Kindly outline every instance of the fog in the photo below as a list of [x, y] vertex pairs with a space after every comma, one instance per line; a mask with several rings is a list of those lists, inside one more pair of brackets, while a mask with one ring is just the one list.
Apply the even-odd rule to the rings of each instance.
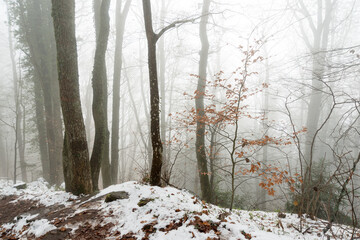
[[[357, 226], [360, 213], [359, 187], [360, 133], [360, 44], [360, 2], [355, 0], [276, 0], [225, 0], [221, 1], [207, 0], [166, 0], [150, 1], [112, 0], [107, 11], [106, 0], [75, 0], [75, 31], [77, 49], [78, 79], [66, 71], [76, 65], [61, 59], [60, 47], [66, 48], [69, 44], [59, 45], [64, 33], [54, 34], [55, 20], [51, 17], [52, 11], [57, 11], [49, 0], [0, 1], [0, 159], [0, 178], [28, 182], [42, 177], [51, 184], [62, 186], [64, 190], [79, 194], [74, 186], [78, 184], [74, 168], [90, 181], [91, 191], [111, 185], [133, 180], [156, 185], [169, 185], [188, 189], [209, 202], [231, 208], [292, 211]], [[70, 108], [77, 105], [77, 100], [68, 92], [77, 89], [65, 81], [69, 79], [79, 83], [81, 106], [73, 113]], [[78, 140], [70, 139], [77, 134], [87, 137], [82, 154], [76, 152]], [[145, 23], [146, 3], [151, 3], [152, 23]], [[107, 36], [107, 12], [109, 17], [109, 32]]]

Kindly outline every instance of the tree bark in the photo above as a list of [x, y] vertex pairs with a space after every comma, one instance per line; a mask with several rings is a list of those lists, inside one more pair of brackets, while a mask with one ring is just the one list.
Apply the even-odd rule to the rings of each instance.
[[202, 14], [199, 32], [200, 30], [201, 49], [200, 53], [199, 72], [197, 90], [195, 100], [195, 104], [197, 116], [196, 139], [195, 147], [198, 167], [198, 171], [200, 179], [201, 190], [202, 194], [202, 198], [207, 201], [211, 201], [211, 197], [210, 184], [208, 174], [207, 159], [206, 155], [205, 142], [205, 124], [203, 120], [205, 116], [204, 107], [204, 96], [206, 85], [206, 79], [207, 75], [206, 71], [208, 58], [209, 44], [207, 33], [207, 28], [208, 16], [209, 12], [210, 0], [204, 0], [203, 3]]
[[[150, 116], [148, 111], [146, 111], [148, 108], [148, 104], [146, 100], [147, 94], [145, 94], [144, 87], [145, 84], [144, 79], [144, 74], [142, 64], [140, 67], [140, 77], [141, 87], [140, 87], [143, 104], [145, 111], [146, 123], [147, 129], [150, 134], [151, 130], [151, 123]], [[152, 164], [152, 154], [151, 137], [151, 133], [148, 137], [147, 142], [149, 143], [145, 144], [144, 142], [144, 146], [146, 146], [146, 154], [148, 162], [148, 165], [151, 166]], [[143, 59], [142, 55], [142, 51], [140, 50], [139, 53], [139, 59]], [[139, 49], [143, 49], [142, 48], [141, 45], [141, 41], [139, 41]], [[144, 136], [142, 135], [141, 135], [142, 137]]]
[[[160, 103], [161, 108], [160, 113], [160, 125], [161, 139], [166, 142], [166, 104], [165, 81], [165, 70], [166, 66], [165, 49], [165, 39], [163, 36], [159, 41], [159, 67], [160, 89]], [[164, 151], [163, 158], [163, 165], [162, 170], [163, 174], [162, 174], [164, 179], [168, 180], [171, 176], [168, 176], [169, 172], [169, 159], [168, 159], [166, 154], [167, 150], [167, 146], [163, 144], [163, 153]], [[164, 28], [164, 21], [166, 13], [165, 4], [165, 0], [161, 0], [161, 9], [160, 20], [161, 28]]]
[[63, 167], [65, 180], [66, 190], [76, 195], [83, 194], [88, 194], [92, 192], [92, 186], [89, 161], [89, 156], [84, 123], [82, 114], [79, 90], [79, 83], [76, 40], [75, 33], [75, 0], [66, 0], [62, 1], [52, 0], [52, 12], [55, 36], [57, 52], [58, 75], [61, 104], [65, 128], [65, 132], [63, 154]]
[[98, 181], [100, 170], [102, 170], [103, 186], [106, 187], [111, 185], [111, 176], [109, 158], [109, 135], [107, 119], [107, 84], [106, 63], [105, 58], [107, 47], [109, 32], [109, 15], [108, 13], [110, 4], [110, 0], [102, 0], [100, 10], [100, 16], [99, 34], [97, 38], [92, 81], [93, 89], [93, 103], [92, 107], [95, 126], [95, 136], [93, 149], [90, 162], [93, 187], [93, 190], [98, 190]]
[[[3, 138], [0, 138], [0, 163], [2, 167], [1, 166], [0, 173], [0, 177], [7, 177], [7, 170], [8, 164], [7, 160], [8, 160], [6, 156], [6, 150], [4, 145]], [[0, 129], [0, 135], [3, 136], [1, 131]]]
[[116, 39], [115, 52], [114, 63], [113, 86], [113, 96], [112, 119], [112, 125], [111, 148], [111, 169], [112, 183], [117, 183], [118, 179], [119, 155], [119, 121], [120, 113], [119, 115], [120, 107], [120, 85], [122, 66], [122, 53], [123, 43], [124, 29], [127, 16], [130, 6], [131, 0], [127, 0], [125, 4], [123, 12], [121, 12], [122, 0], [118, 0], [116, 4]]
[[[16, 115], [15, 120], [15, 124], [14, 128], [15, 132], [14, 155], [14, 184], [16, 183], [17, 175], [17, 150], [18, 152], [17, 146], [19, 146], [19, 153], [23, 152], [22, 137], [20, 126], [22, 115], [20, 107], [20, 100], [19, 79], [17, 73], [15, 58], [13, 44], [11, 27], [10, 22], [10, 14], [9, 7], [7, 4], [8, 14], [8, 21], [9, 47], [13, 78], [13, 89], [15, 104], [15, 113]], [[20, 159], [22, 175], [22, 181], [26, 181], [27, 180], [26, 171], [26, 164], [24, 159]]]
[[38, 132], [38, 138], [40, 153], [40, 159], [42, 164], [42, 168], [43, 176], [46, 181], [50, 182], [50, 168], [49, 161], [48, 148], [46, 134], [45, 116], [44, 109], [44, 105], [43, 100], [42, 91], [39, 80], [35, 78], [34, 81], [35, 104], [36, 125]]
[[157, 73], [156, 52], [156, 44], [158, 37], [153, 31], [152, 20], [151, 7], [150, 0], [143, 0], [143, 7], [145, 26], [147, 40], [148, 46], [148, 65], [149, 71], [150, 93], [150, 108], [151, 130], [151, 140], [153, 152], [153, 156], [152, 161], [150, 179], [150, 184], [160, 186], [161, 184], [161, 177], [162, 159], [163, 149], [162, 142], [160, 136], [159, 98], [158, 79]]

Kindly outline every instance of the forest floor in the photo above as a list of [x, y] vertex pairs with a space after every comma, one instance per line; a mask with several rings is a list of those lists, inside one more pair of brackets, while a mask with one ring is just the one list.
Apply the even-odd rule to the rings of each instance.
[[[325, 220], [303, 218], [301, 227], [298, 215], [270, 212], [235, 210], [231, 213], [226, 209], [205, 203], [185, 190], [180, 190], [170, 187], [154, 187], [134, 182], [128, 182], [109, 187], [92, 196], [85, 196], [77, 197], [66, 192], [49, 187], [45, 181], [40, 180], [27, 184], [25, 189], [16, 190], [10, 181], [0, 180], [0, 239], [36, 239], [49, 240], [72, 239], [143, 239], [167, 239], [171, 240], [202, 239], [206, 240], [215, 239], [243, 239], [275, 240], [300, 239], [343, 239], [360, 238], [359, 229], [355, 234], [351, 227], [335, 224], [331, 228], [325, 235], [323, 231], [327, 224]], [[114, 191], [119, 199], [111, 202]]]

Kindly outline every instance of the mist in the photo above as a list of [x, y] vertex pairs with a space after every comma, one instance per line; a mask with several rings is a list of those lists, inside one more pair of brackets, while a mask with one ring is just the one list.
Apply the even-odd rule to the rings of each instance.
[[110, 186], [134, 180], [154, 186], [168, 186], [189, 190], [205, 201], [231, 210], [237, 209], [292, 212], [357, 227], [360, 213], [360, 172], [359, 167], [360, 119], [360, 2], [355, 0], [284, 0], [280, 1], [258, 0], [202, 0], [176, 0], [142, 1], [121, 0], [67, 1], [63, 4], [53, 0], [0, 1], [0, 169], [1, 180], [29, 182], [42, 178], [47, 182], [75, 195], [90, 194]]

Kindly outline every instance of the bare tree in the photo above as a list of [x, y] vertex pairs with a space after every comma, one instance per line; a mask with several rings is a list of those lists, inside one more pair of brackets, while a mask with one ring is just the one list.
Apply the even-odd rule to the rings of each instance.
[[167, 31], [177, 26], [185, 23], [194, 21], [194, 19], [176, 21], [163, 28], [156, 34], [153, 29], [152, 18], [151, 5], [150, 0], [142, 0], [145, 26], [148, 49], [148, 67], [149, 71], [150, 93], [150, 105], [151, 135], [151, 139], [153, 154], [150, 178], [150, 183], [153, 185], [161, 185], [161, 176], [163, 148], [160, 133], [160, 118], [159, 113], [160, 111], [158, 82], [156, 48], [156, 44], [160, 37]]
[[63, 165], [66, 190], [75, 194], [87, 194], [92, 192], [92, 186], [89, 159], [89, 155], [86, 137], [86, 131], [82, 114], [79, 90], [79, 81], [77, 55], [77, 49], [75, 33], [75, 0], [70, 0], [62, 1], [52, 0], [52, 13], [57, 51], [58, 75], [60, 90], [61, 104], [65, 128], [65, 132], [63, 154]]
[[11, 10], [13, 17], [12, 22], [17, 24], [18, 30], [16, 35], [19, 47], [25, 55], [21, 58], [30, 64], [26, 68], [32, 76], [32, 80], [34, 83], [36, 114], [37, 125], [39, 136], [40, 153], [43, 167], [43, 176], [52, 184], [60, 184], [62, 181], [62, 165], [61, 161], [62, 141], [62, 127], [60, 107], [59, 89], [57, 81], [56, 56], [56, 50], [54, 44], [54, 40], [53, 27], [51, 15], [51, 5], [50, 1], [14, 1]]
[[118, 179], [119, 152], [119, 121], [120, 113], [119, 115], [120, 107], [120, 85], [122, 66], [122, 54], [123, 44], [124, 30], [127, 17], [130, 8], [131, 0], [127, 0], [124, 6], [124, 8], [122, 11], [122, 0], [117, 0], [116, 5], [116, 39], [115, 52], [114, 63], [113, 86], [113, 100], [112, 115], [111, 148], [111, 169], [112, 183], [117, 183]]
[[107, 47], [109, 32], [109, 14], [110, 0], [102, 0], [100, 8], [99, 23], [99, 28], [97, 36], [96, 47], [94, 62], [92, 83], [93, 87], [93, 103], [92, 107], [95, 126], [95, 136], [93, 149], [90, 161], [93, 187], [93, 190], [98, 190], [98, 180], [101, 168], [102, 172], [103, 182], [104, 187], [111, 185], [111, 176], [109, 158], [109, 138], [107, 110], [107, 84], [106, 63], [105, 58]]
[[9, 5], [8, 8], [8, 19], [9, 23], [8, 26], [8, 30], [10, 57], [12, 66], [13, 80], [13, 89], [15, 104], [15, 124], [13, 128], [15, 132], [14, 161], [14, 183], [16, 183], [17, 175], [17, 151], [19, 151], [20, 159], [20, 164], [22, 177], [22, 181], [27, 181], [26, 163], [24, 157], [24, 141], [23, 136], [21, 132], [21, 120], [23, 116], [20, 104], [21, 104], [21, 88], [19, 79], [16, 67], [15, 55], [14, 51], [12, 35], [11, 27], [10, 22], [10, 16]]
[[205, 116], [204, 105], [204, 97], [206, 85], [207, 72], [206, 71], [209, 52], [209, 43], [207, 33], [207, 25], [209, 14], [210, 0], [204, 0], [203, 2], [202, 15], [200, 23], [200, 31], [201, 49], [200, 54], [199, 69], [198, 82], [195, 100], [196, 110], [197, 115], [196, 140], [195, 147], [196, 145], [196, 154], [202, 194], [202, 198], [207, 201], [211, 201], [211, 191], [209, 178], [208, 174], [207, 159], [206, 155], [205, 138], [205, 128], [206, 126], [203, 120]]
[[315, 135], [318, 127], [321, 110], [322, 90], [324, 87], [323, 81], [324, 77], [325, 65], [326, 52], [328, 44], [330, 23], [332, 18], [333, 7], [335, 0], [324, 0], [325, 6], [325, 12], [323, 9], [323, 0], [318, 0], [317, 3], [316, 22], [311, 16], [308, 9], [302, 0], [299, 1], [301, 12], [306, 19], [311, 30], [311, 35], [306, 35], [303, 25], [301, 25], [302, 36], [306, 45], [312, 54], [312, 68], [311, 91], [310, 100], [307, 113], [307, 124], [306, 122], [307, 129], [305, 151], [305, 158], [309, 165], [309, 169], [311, 169], [314, 148], [315, 146]]

